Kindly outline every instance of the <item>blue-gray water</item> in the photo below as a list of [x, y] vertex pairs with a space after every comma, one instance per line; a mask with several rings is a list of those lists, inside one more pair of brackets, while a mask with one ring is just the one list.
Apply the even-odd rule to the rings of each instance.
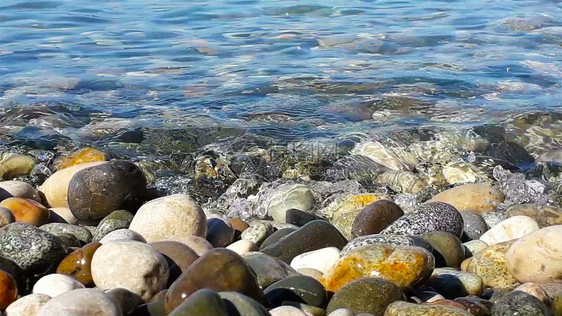
[[562, 111], [562, 6], [560, 1], [530, 0], [485, 1], [479, 0], [451, 1], [255, 1], [249, 0], [227, 1], [78, 1], [74, 0], [48, 1], [1, 0], [0, 5], [0, 141], [7, 144], [40, 139], [43, 146], [54, 147], [61, 140], [110, 142], [115, 140], [108, 136], [140, 128], [177, 129], [222, 126], [239, 128], [279, 140], [337, 136], [347, 133], [427, 127], [462, 127], [485, 124], [501, 124], [526, 113], [550, 114]]

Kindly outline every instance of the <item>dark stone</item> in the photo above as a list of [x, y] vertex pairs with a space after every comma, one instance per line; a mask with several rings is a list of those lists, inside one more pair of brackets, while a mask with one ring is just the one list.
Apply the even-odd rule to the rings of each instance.
[[391, 201], [385, 200], [378, 200], [364, 207], [355, 218], [352, 227], [351, 233], [353, 238], [360, 236], [375, 234], [379, 233], [397, 219], [404, 215], [403, 211], [398, 205]]
[[135, 310], [136, 308], [144, 303], [143, 299], [138, 295], [124, 288], [112, 288], [104, 293], [111, 298], [121, 310], [123, 313], [123, 315], [127, 315]]
[[92, 241], [93, 236], [91, 232], [86, 228], [70, 224], [60, 223], [49, 223], [39, 227], [40, 229], [52, 234], [56, 236], [63, 234], [70, 234], [76, 237], [82, 244], [86, 244]]
[[119, 229], [128, 228], [134, 216], [132, 213], [124, 210], [117, 210], [112, 212], [100, 221], [100, 223], [98, 224], [93, 237], [93, 240], [98, 241], [111, 232]]
[[55, 271], [59, 263], [64, 257], [66, 252], [60, 240], [55, 236], [29, 224], [17, 223], [12, 223], [0, 229], [0, 255], [12, 260], [31, 278], [40, 277]]
[[463, 305], [466, 310], [475, 316], [490, 316], [491, 312], [490, 310], [493, 304], [486, 300], [479, 298], [475, 296], [471, 296], [467, 297], [461, 297], [454, 299], [454, 301]]
[[186, 271], [189, 266], [199, 258], [196, 252], [186, 245], [175, 241], [161, 241], [150, 243], [153, 248], [158, 251], [164, 256], [168, 263], [170, 270], [168, 284], [169, 287], [182, 273]]
[[193, 263], [170, 287], [167, 293], [165, 303], [167, 312], [171, 312], [182, 303], [185, 299], [198, 290], [203, 288], [218, 291], [236, 291], [253, 298], [259, 301], [263, 301], [263, 293], [259, 286], [254, 273], [251, 269], [241, 257], [233, 251], [222, 248], [217, 248], [209, 251]]
[[313, 214], [311, 214], [294, 208], [292, 209], [287, 210], [286, 215], [286, 223], [292, 224], [300, 227], [308, 223], [309, 222], [316, 220], [321, 220], [323, 219]]
[[166, 289], [162, 290], [153, 296], [149, 301], [151, 303], [156, 302], [160, 302], [164, 303], [165, 301], [165, 297], [168, 290], [169, 289]]
[[220, 296], [212, 290], [206, 289], [201, 289], [191, 295], [167, 316], [196, 316], [228, 316], [226, 308]]
[[257, 316], [266, 316], [270, 315], [268, 311], [259, 303], [251, 298], [239, 293], [235, 292], [220, 292], [219, 295], [222, 299], [227, 311], [229, 316], [244, 316], [248, 315]]
[[303, 253], [327, 247], [335, 247], [341, 250], [348, 242], [336, 227], [325, 221], [321, 220], [317, 220], [308, 223], [289, 235], [275, 243], [261, 250], [261, 252], [279, 259], [290, 265], [291, 260], [296, 256]]
[[13, 261], [5, 257], [0, 256], [0, 270], [4, 271], [10, 274], [15, 280], [17, 284], [18, 288], [18, 293], [22, 296], [29, 293], [31, 289], [30, 280], [26, 276], [24, 271]]
[[301, 275], [286, 263], [268, 255], [258, 252], [253, 252], [245, 255], [243, 258], [255, 274], [259, 285], [261, 288], [265, 288], [273, 283], [288, 277], [290, 276]]
[[461, 240], [449, 233], [440, 231], [436, 231], [420, 236], [430, 244], [435, 251], [433, 252], [435, 259], [435, 267], [450, 267], [459, 268], [465, 256], [464, 249]]
[[266, 247], [275, 243], [287, 235], [297, 230], [298, 229], [287, 227], [289, 228], [283, 228], [278, 230], [264, 240], [262, 244], [260, 246], [260, 250]]
[[459, 212], [456, 208], [449, 204], [441, 202], [429, 202], [418, 206], [412, 213], [405, 214], [381, 232], [381, 234], [411, 235], [415, 236], [437, 231], [444, 231], [452, 234], [460, 238], [463, 231], [463, 220]]
[[67, 253], [72, 252], [72, 248], [79, 248], [83, 245], [82, 244], [78, 238], [74, 235], [67, 233], [61, 233], [55, 236], [60, 240], [60, 241], [63, 246], [66, 250]]
[[12, 195], [6, 190], [2, 188], [0, 188], [0, 202], [4, 200], [5, 199], [12, 197]]
[[481, 215], [476, 212], [472, 211], [459, 211], [463, 219], [463, 234], [462, 239], [467, 241], [470, 240], [475, 240], [479, 239], [481, 235], [485, 233], [489, 229], [487, 224]]
[[146, 187], [147, 181], [141, 169], [131, 162], [118, 160], [105, 163], [81, 170], [74, 175], [70, 182], [68, 192], [68, 198], [69, 208], [76, 218], [87, 224], [98, 224], [100, 220], [114, 211], [121, 209], [132, 211], [136, 211], [141, 205], [146, 194]]
[[549, 316], [553, 315], [552, 311], [542, 301], [531, 295], [521, 291], [514, 291], [494, 304], [491, 310], [492, 316], [542, 316]]
[[234, 229], [230, 223], [222, 219], [218, 218], [211, 218], [207, 220], [207, 234], [206, 238], [215, 248], [226, 247], [234, 241], [235, 233]]
[[317, 280], [308, 276], [300, 275], [298, 276], [292, 276], [276, 282], [267, 287], [264, 291], [265, 296], [268, 306], [272, 308], [280, 306], [285, 301], [287, 301], [303, 303], [317, 307], [324, 307], [327, 302], [327, 296], [324, 286]]
[[136, 308], [130, 315], [131, 316], [166, 316], [168, 315], [165, 310], [165, 304], [162, 302], [153, 302], [155, 303], [150, 303], [141, 305]]
[[347, 308], [356, 314], [363, 313], [370, 313], [376, 315], [383, 315], [386, 308], [390, 303], [399, 300], [405, 300], [404, 294], [398, 285], [384, 279], [378, 278], [361, 278], [350, 283], [342, 287], [334, 294], [327, 307], [327, 313], [330, 313], [340, 308]]

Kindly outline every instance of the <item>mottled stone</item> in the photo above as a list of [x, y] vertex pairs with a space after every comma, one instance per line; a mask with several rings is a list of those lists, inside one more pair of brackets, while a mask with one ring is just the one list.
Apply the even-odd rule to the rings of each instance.
[[486, 222], [480, 214], [476, 212], [467, 210], [465, 211], [459, 211], [463, 219], [463, 237], [466, 237], [467, 240], [477, 240], [488, 230], [488, 226]]
[[0, 206], [0, 228], [5, 226], [16, 221], [13, 214], [10, 209]]
[[117, 210], [112, 212], [100, 221], [100, 223], [98, 224], [93, 237], [93, 240], [97, 241], [101, 240], [104, 236], [113, 231], [120, 229], [128, 228], [134, 216], [132, 213], [125, 210]]
[[364, 207], [354, 219], [351, 231], [351, 235], [354, 239], [355, 237], [381, 233], [380, 232], [393, 222], [405, 214], [403, 213], [401, 208], [393, 202], [388, 200], [379, 200]]
[[39, 228], [56, 236], [60, 235], [65, 233], [73, 235], [84, 244], [91, 242], [93, 237], [90, 231], [86, 228], [74, 225], [61, 223], [50, 223], [40, 226]]
[[449, 233], [441, 231], [437, 231], [419, 236], [427, 241], [435, 251], [434, 253], [436, 267], [453, 267], [458, 268], [465, 257], [464, 249], [460, 240], [455, 236]]
[[509, 207], [505, 212], [503, 216], [506, 218], [522, 215], [531, 217], [536, 221], [541, 228], [556, 225], [562, 225], [562, 208], [553, 206], [534, 204], [517, 204]]
[[18, 287], [16, 282], [13, 276], [6, 271], [0, 270], [0, 310], [5, 310], [9, 305], [15, 301], [18, 295]]
[[30, 294], [20, 298], [16, 301], [9, 305], [5, 312], [6, 316], [34, 316], [38, 315], [40, 308], [52, 298], [48, 295], [40, 294]]
[[297, 230], [299, 228], [283, 228], [276, 231], [268, 237], [263, 241], [259, 248], [262, 249], [267, 247], [275, 243], [287, 235]]
[[473, 256], [471, 262], [468, 264], [467, 271], [474, 273], [481, 277], [485, 286], [487, 286], [499, 289], [509, 290], [513, 289], [517, 285], [517, 281], [513, 275], [508, 271], [506, 263], [506, 253], [513, 242], [511, 241], [490, 246], [485, 249], [480, 251]]
[[55, 274], [50, 274], [43, 277], [38, 280], [33, 287], [33, 294], [44, 294], [49, 296], [54, 297], [67, 292], [75, 289], [84, 288], [84, 285], [71, 277], [66, 275], [54, 273]]
[[448, 299], [453, 299], [459, 297], [470, 295], [481, 295], [484, 287], [482, 279], [476, 274], [464, 272], [448, 268], [436, 268], [430, 278], [426, 283], [426, 285], [434, 289]]
[[306, 268], [310, 268], [315, 269], [323, 273], [327, 272], [333, 267], [340, 257], [340, 252], [338, 248], [334, 247], [328, 247], [304, 253], [297, 256], [292, 260], [290, 265], [296, 270]]
[[59, 159], [55, 162], [55, 166], [57, 170], [60, 170], [77, 165], [85, 163], [94, 162], [100, 162], [108, 160], [107, 154], [100, 150], [95, 148], [89, 147], [85, 147], [66, 156]]
[[480, 213], [484, 213], [496, 210], [498, 204], [504, 202], [504, 196], [500, 191], [485, 184], [465, 184], [443, 191], [432, 198], [431, 201], [440, 202], [444, 202], [450, 204], [460, 211], [471, 210]]
[[59, 262], [64, 258], [66, 251], [58, 238], [31, 225], [20, 223], [12, 223], [0, 229], [0, 255], [8, 258], [12, 260], [23, 270], [30, 276], [37, 275], [43, 275], [54, 271]]
[[286, 222], [286, 214], [287, 210], [295, 208], [304, 211], [308, 211], [313, 207], [315, 202], [313, 193], [306, 185], [300, 184], [285, 184], [278, 187], [267, 199], [266, 204], [267, 213], [274, 221], [282, 223]]
[[120, 308], [123, 313], [123, 315], [127, 315], [132, 312], [136, 308], [144, 303], [143, 299], [139, 295], [128, 290], [124, 288], [114, 288], [105, 292], [106, 295], [114, 301], [116, 305]]
[[92, 242], [79, 249], [75, 250], [64, 258], [59, 264], [56, 271], [57, 273], [70, 276], [86, 286], [90, 287], [94, 285], [93, 278], [92, 280], [91, 265], [92, 259], [95, 252], [102, 244], [98, 242]]
[[243, 255], [249, 253], [249, 252], [258, 251], [259, 249], [255, 243], [251, 241], [242, 239], [233, 243], [226, 247], [226, 249], [232, 250], [240, 255]]
[[276, 307], [281, 305], [285, 301], [290, 301], [308, 304], [317, 307], [325, 306], [327, 302], [327, 296], [324, 286], [317, 280], [311, 277], [300, 275], [295, 276], [291, 276], [276, 282], [268, 286], [264, 291], [266, 301], [269, 307]]
[[404, 300], [405, 297], [401, 289], [394, 283], [381, 278], [361, 278], [342, 287], [334, 294], [327, 307], [326, 312], [333, 313], [343, 308], [347, 309], [356, 314], [363, 313], [370, 313], [374, 315], [382, 315], [389, 304], [398, 300]]
[[520, 282], [544, 282], [558, 279], [562, 279], [562, 225], [557, 225], [544, 228], [527, 235], [514, 242], [506, 253], [506, 262], [508, 271]]
[[218, 293], [222, 299], [229, 316], [230, 315], [236, 315], [269, 316], [268, 311], [259, 303], [253, 299], [245, 295], [236, 292], [228, 291]]
[[108, 162], [78, 171], [71, 179], [68, 188], [68, 204], [71, 211], [75, 217], [84, 223], [91, 224], [97, 224], [106, 216], [116, 210], [122, 209], [134, 211], [140, 206], [146, 197], [146, 179], [142, 170], [133, 163], [128, 161], [117, 160]]
[[1, 202], [0, 201], [0, 206], [8, 208], [12, 213], [16, 222], [24, 223], [36, 226], [40, 226], [47, 223], [49, 220], [49, 213], [46, 207], [34, 200], [23, 198], [12, 197], [5, 199]]
[[258, 283], [261, 288], [265, 288], [273, 283], [290, 276], [294, 276], [299, 274], [294, 269], [284, 262], [260, 252], [252, 252], [254, 253], [249, 253], [243, 256], [244, 260], [255, 273]]
[[92, 259], [91, 268], [92, 275], [94, 282], [98, 288], [105, 289], [109, 289], [117, 287], [123, 287], [139, 295], [145, 300], [149, 299], [158, 292], [166, 287], [169, 275], [169, 267], [164, 257], [157, 251], [147, 244], [135, 241], [114, 241], [104, 244], [96, 250]]
[[46, 302], [41, 308], [36, 316], [51, 316], [55, 315], [60, 316], [96, 316], [100, 315], [107, 316], [122, 316], [122, 312], [112, 299], [100, 291], [95, 289], [77, 289], [62, 294]]
[[540, 284], [536, 283], [529, 282], [522, 284], [513, 290], [516, 291], [521, 291], [531, 295], [535, 297], [544, 303], [548, 306], [552, 305], [551, 304], [551, 300], [549, 296]]
[[380, 233], [383, 234], [414, 235], [420, 235], [436, 231], [442, 231], [450, 233], [460, 238], [463, 231], [463, 221], [459, 212], [452, 206], [448, 204], [439, 202], [430, 202], [419, 206], [411, 213], [406, 214], [394, 222]]
[[109, 233], [102, 238], [102, 239], [98, 241], [102, 244], [108, 243], [108, 242], [124, 240], [137, 241], [145, 243], [147, 241], [146, 240], [143, 236], [136, 232], [129, 229], [118, 229]]
[[7, 181], [0, 181], [0, 188], [6, 191], [12, 197], [24, 198], [34, 200], [41, 203], [41, 199], [38, 191], [31, 185], [22, 181], [12, 180]]
[[434, 268], [434, 260], [433, 255], [423, 248], [408, 246], [401, 246], [382, 244], [376, 244], [359, 248], [354, 251], [349, 253], [341, 258], [330, 271], [323, 276], [322, 282], [328, 291], [334, 292], [343, 286], [359, 278], [375, 276], [391, 281], [401, 287], [406, 287], [413, 286], [429, 278]]
[[496, 302], [491, 309], [492, 315], [505, 316], [511, 315], [526, 316], [549, 316], [553, 315], [551, 310], [543, 302], [531, 295], [520, 291], [515, 291]]
[[419, 304], [415, 304], [407, 302], [401, 301], [397, 301], [390, 304], [385, 311], [384, 316], [472, 316], [472, 314], [465, 310], [458, 308], [449, 306], [439, 305]]
[[383, 235], [379, 234], [372, 234], [374, 235], [361, 236], [354, 239], [349, 242], [341, 251], [340, 255], [343, 256], [356, 249], [366, 246], [380, 243], [381, 244], [397, 245], [408, 246], [416, 246], [421, 247], [433, 253], [433, 249], [429, 243], [421, 238], [413, 236], [394, 235], [388, 234]]
[[215, 247], [226, 247], [234, 241], [235, 233], [234, 229], [229, 222], [220, 218], [211, 218], [207, 220], [207, 230], [206, 239]]
[[250, 225], [241, 235], [241, 239], [248, 240], [253, 242], [258, 246], [269, 236], [274, 233], [274, 228], [272, 224], [268, 222], [262, 221], [254, 221], [250, 223]]
[[480, 237], [480, 239], [490, 245], [511, 240], [520, 238], [535, 231], [539, 230], [539, 227], [535, 220], [527, 216], [514, 216], [502, 221], [493, 227]]
[[275, 257], [289, 264], [293, 258], [302, 253], [327, 247], [335, 247], [339, 249], [344, 247], [347, 241], [336, 228], [326, 221], [319, 220], [308, 223], [276, 243], [269, 246], [261, 250], [265, 254]]
[[204, 288], [216, 291], [235, 291], [246, 295], [259, 301], [263, 301], [263, 294], [258, 284], [255, 274], [241, 257], [234, 252], [223, 248], [218, 248], [208, 252], [196, 261], [172, 284], [167, 293], [165, 305], [167, 312], [171, 312], [182, 303], [185, 299], [198, 290]]
[[200, 206], [190, 197], [184, 194], [174, 194], [149, 201], [140, 208], [135, 215], [130, 225], [129, 229], [137, 232], [143, 236], [148, 242], [152, 242], [164, 240], [180, 240], [189, 236], [194, 235], [205, 238], [207, 229], [206, 216]]

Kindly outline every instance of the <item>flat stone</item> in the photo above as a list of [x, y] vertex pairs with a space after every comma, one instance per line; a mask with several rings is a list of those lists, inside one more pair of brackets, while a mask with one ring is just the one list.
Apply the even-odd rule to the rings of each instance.
[[405, 296], [401, 289], [394, 283], [381, 278], [360, 278], [340, 288], [332, 297], [327, 307], [326, 312], [331, 314], [343, 308], [351, 311], [356, 314], [363, 313], [370, 313], [374, 315], [383, 315], [388, 305], [393, 302], [399, 300], [404, 300]]
[[383, 234], [412, 235], [420, 235], [436, 231], [442, 231], [450, 233], [460, 238], [463, 231], [463, 221], [459, 212], [452, 206], [448, 204], [439, 202], [431, 202], [420, 205], [411, 213], [406, 214], [394, 222], [380, 233]]
[[556, 225], [562, 225], [562, 208], [553, 206], [534, 204], [519, 204], [510, 206], [505, 212], [503, 216], [506, 218], [522, 215], [531, 217], [537, 222], [540, 228]]
[[340, 288], [353, 281], [365, 277], [376, 276], [387, 280], [393, 282], [399, 286], [404, 288], [415, 285], [426, 280], [431, 274], [434, 268], [434, 258], [432, 254], [423, 248], [408, 246], [401, 246], [382, 244], [375, 244], [359, 248], [354, 251], [349, 253], [341, 258], [330, 271], [323, 276], [322, 282], [328, 291], [336, 292]]
[[242, 315], [269, 316], [269, 312], [259, 303], [253, 299], [237, 292], [228, 291], [226, 292], [219, 292], [218, 294], [222, 299], [229, 316], [230, 315]]
[[487, 248], [476, 253], [468, 265], [467, 271], [474, 273], [481, 277], [485, 286], [492, 287], [495, 289], [512, 290], [517, 284], [517, 280], [508, 270], [506, 263], [506, 253], [513, 242], [506, 242], [497, 244], [487, 247]]
[[351, 231], [351, 236], [354, 238], [360, 236], [370, 235], [379, 233], [397, 219], [404, 215], [404, 213], [400, 207], [392, 201], [386, 200], [379, 200], [365, 206], [354, 219]]
[[328, 247], [304, 253], [297, 256], [291, 261], [291, 267], [297, 270], [307, 268], [315, 269], [323, 273], [328, 272], [335, 264], [339, 260], [340, 256], [340, 252], [338, 248], [334, 247]]
[[268, 286], [264, 291], [266, 301], [269, 307], [276, 307], [281, 305], [285, 301], [289, 301], [303, 303], [317, 307], [323, 307], [327, 302], [327, 296], [324, 286], [317, 280], [311, 277], [300, 275], [295, 276], [291, 276], [276, 282]]
[[51, 316], [55, 315], [60, 316], [96, 316], [100, 315], [109, 316], [122, 316], [122, 312], [112, 299], [98, 290], [94, 289], [77, 289], [62, 294], [46, 302], [41, 308], [36, 316]]
[[31, 185], [22, 181], [12, 180], [7, 181], [0, 181], [0, 188], [6, 191], [12, 197], [24, 198], [34, 200], [41, 203], [41, 199], [38, 191]]
[[94, 241], [98, 241], [102, 239], [107, 234], [118, 229], [125, 229], [129, 228], [129, 226], [134, 216], [131, 212], [124, 210], [117, 210], [112, 212], [100, 221], [95, 231], [93, 238]]
[[361, 236], [350, 241], [341, 251], [340, 256], [343, 256], [357, 249], [362, 247], [380, 243], [383, 244], [395, 245], [408, 246], [416, 246], [421, 247], [431, 252], [434, 251], [432, 246], [426, 241], [421, 238], [414, 236], [409, 236], [386, 234], [385, 235], [379, 234], [375, 234], [371, 235]]
[[258, 284], [255, 274], [241, 257], [234, 252], [223, 248], [217, 248], [208, 252], [192, 264], [170, 287], [166, 295], [166, 300], [165, 304], [167, 312], [171, 312], [183, 302], [187, 298], [198, 290], [203, 288], [218, 291], [235, 291], [246, 295], [259, 301], [263, 301], [263, 294]]
[[73, 278], [67, 275], [59, 274], [53, 273], [55, 274], [50, 274], [43, 277], [38, 280], [33, 287], [33, 294], [43, 294], [47, 295], [51, 297], [55, 297], [59, 295], [75, 289], [84, 288], [84, 285]]
[[52, 298], [50, 296], [42, 294], [30, 294], [20, 298], [16, 301], [9, 305], [5, 312], [6, 315], [13, 316], [36, 316], [43, 305]]
[[511, 240], [520, 238], [535, 231], [539, 230], [539, 226], [533, 218], [526, 216], [514, 216], [502, 221], [493, 227], [480, 237], [480, 239], [490, 245]]
[[434, 253], [436, 267], [450, 267], [459, 268], [461, 263], [465, 258], [464, 249], [460, 240], [455, 236], [449, 233], [441, 231], [436, 231], [419, 236], [430, 244], [435, 251]]
[[472, 273], [464, 272], [449, 268], [435, 268], [432, 275], [426, 283], [427, 286], [431, 287], [446, 298], [449, 299], [471, 295], [481, 295], [484, 287], [482, 279], [477, 275]]
[[419, 304], [415, 304], [407, 302], [401, 301], [397, 301], [390, 304], [385, 311], [384, 316], [405, 316], [403, 315], [413, 316], [473, 316], [472, 314], [465, 310], [449, 306], [439, 305]]
[[130, 225], [129, 229], [137, 232], [143, 236], [148, 242], [152, 242], [164, 240], [180, 240], [188, 236], [194, 235], [205, 238], [207, 229], [206, 215], [197, 203], [187, 195], [183, 194], [175, 194], [152, 200], [144, 204], [136, 213]]
[[12, 197], [3, 200], [0, 204], [1, 208], [2, 207], [8, 208], [12, 213], [16, 222], [24, 223], [36, 226], [40, 226], [47, 223], [49, 220], [49, 213], [46, 207], [45, 207], [40, 203], [34, 200], [23, 198]]
[[126, 240], [133, 241], [137, 241], [145, 243], [146, 241], [144, 237], [138, 233], [129, 229], [118, 229], [111, 232], [106, 235], [100, 240], [98, 241], [102, 244], [105, 244], [114, 241], [122, 241]]
[[336, 228], [326, 221], [319, 220], [310, 222], [279, 241], [261, 250], [263, 253], [277, 258], [284, 262], [289, 264], [293, 258], [300, 254], [314, 250], [330, 247], [335, 247], [339, 249], [344, 247], [347, 241]]
[[460, 211], [461, 217], [462, 215], [464, 225], [463, 226], [463, 237], [469, 240], [477, 240], [488, 230], [488, 226], [486, 222], [480, 214], [476, 212], [472, 211]]
[[233, 243], [226, 247], [226, 249], [232, 250], [240, 255], [243, 255], [248, 253], [251, 252], [259, 250], [259, 247], [254, 243], [251, 241], [242, 239]]
[[524, 292], [519, 291], [515, 291], [496, 302], [491, 309], [492, 315], [507, 315], [530, 316], [538, 316], [542, 315], [547, 316], [553, 315], [549, 307], [537, 298]]
[[0, 270], [0, 310], [4, 310], [12, 303], [17, 299], [18, 293], [18, 287], [16, 281], [12, 275], [4, 271]]
[[166, 287], [169, 275], [169, 268], [165, 258], [157, 251], [153, 249], [150, 245], [136, 241], [114, 241], [104, 244], [96, 250], [92, 259], [91, 268], [92, 275], [95, 285], [101, 289], [109, 289], [117, 287], [122, 287], [127, 289], [147, 300]]
[[255, 273], [258, 283], [261, 288], [265, 288], [273, 283], [291, 276], [299, 275], [300, 274], [284, 262], [260, 252], [251, 252], [243, 256], [244, 260]]
[[259, 246], [264, 240], [274, 232], [274, 228], [272, 224], [264, 221], [254, 221], [250, 223], [250, 225], [241, 235], [241, 239], [252, 241], [254, 243]]
[[497, 210], [497, 204], [504, 202], [504, 196], [500, 191], [485, 184], [465, 184], [444, 191], [434, 196], [430, 201], [443, 202], [450, 204], [460, 211], [471, 210], [480, 213], [485, 213]]
[[40, 226], [39, 228], [56, 236], [60, 235], [65, 233], [73, 235], [84, 244], [91, 242], [93, 237], [91, 232], [86, 228], [74, 225], [61, 223], [50, 223]]
[[207, 220], [207, 232], [206, 239], [215, 247], [225, 247], [231, 244], [234, 240], [235, 235], [235, 231], [231, 224], [227, 221], [220, 218], [211, 218]]
[[300, 184], [284, 184], [275, 189], [270, 196], [268, 196], [266, 204], [267, 214], [272, 217], [274, 221], [281, 223], [285, 223], [287, 210], [295, 208], [305, 212], [309, 210], [314, 206], [315, 200], [312, 191], [306, 185]]

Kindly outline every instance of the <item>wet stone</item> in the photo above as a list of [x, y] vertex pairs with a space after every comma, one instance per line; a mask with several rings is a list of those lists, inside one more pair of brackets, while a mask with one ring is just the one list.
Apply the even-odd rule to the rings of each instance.
[[215, 248], [222, 247], [226, 247], [234, 241], [235, 231], [231, 224], [227, 221], [220, 218], [211, 218], [207, 220], [207, 233], [206, 238]]
[[131, 316], [167, 316], [168, 314], [165, 310], [165, 306], [163, 302], [152, 302], [154, 303], [143, 304], [137, 307], [130, 315]]
[[0, 270], [0, 309], [5, 310], [9, 305], [15, 301], [18, 295], [18, 287], [16, 282], [13, 276], [6, 271]]
[[226, 309], [229, 315], [246, 315], [265, 316], [269, 315], [268, 311], [259, 303], [253, 299], [237, 292], [228, 291], [226, 292], [220, 292], [218, 293], [221, 298]]
[[282, 223], [286, 222], [286, 216], [287, 210], [295, 208], [302, 211], [308, 211], [314, 206], [315, 202], [313, 193], [306, 185], [300, 184], [284, 184], [275, 189], [267, 199], [267, 213], [274, 221]]
[[199, 258], [196, 252], [184, 244], [178, 242], [172, 241], [161, 241], [159, 242], [155, 242], [150, 244], [152, 247], [163, 255], [168, 263], [169, 269], [170, 269], [168, 282], [168, 286], [172, 284], [191, 264]]
[[[33, 186], [25, 182], [21, 181], [13, 180], [7, 181], [0, 181], [0, 189], [8, 193], [7, 197], [11, 197], [24, 198], [34, 200], [41, 203], [41, 199], [39, 193]], [[0, 197], [0, 201], [4, 199]], [[4, 195], [0, 193], [0, 196]]]
[[8, 208], [4, 207], [0, 207], [0, 228], [5, 226], [16, 221], [15, 220], [13, 213]]
[[107, 154], [100, 150], [95, 148], [90, 147], [86, 147], [79, 150], [59, 159], [55, 163], [57, 170], [61, 170], [69, 167], [84, 163], [102, 161], [108, 160]]
[[323, 219], [313, 214], [309, 213], [296, 209], [293, 208], [286, 211], [286, 218], [285, 222], [291, 224], [298, 226], [302, 226], [314, 220], [318, 220]]
[[473, 255], [472, 259], [467, 268], [468, 272], [474, 273], [481, 277], [485, 286], [492, 287], [495, 289], [511, 290], [518, 284], [517, 279], [508, 271], [506, 263], [506, 253], [513, 242], [511, 241], [497, 244], [486, 248]]
[[105, 292], [105, 296], [106, 295], [115, 302], [116, 305], [120, 308], [124, 315], [127, 315], [132, 312], [136, 308], [144, 303], [143, 299], [138, 295], [124, 288], [114, 288]]
[[22, 198], [11, 197], [3, 200], [0, 204], [0, 206], [7, 208], [11, 211], [14, 217], [15, 221], [32, 225], [36, 226], [40, 226], [47, 223], [49, 220], [49, 213], [46, 207], [34, 200]]
[[434, 202], [444, 202], [451, 205], [460, 211], [470, 210], [475, 211], [481, 214], [497, 210], [497, 204], [504, 202], [504, 196], [500, 191], [485, 184], [465, 184], [444, 191], [438, 194], [430, 200]]
[[437, 231], [419, 236], [429, 243], [435, 251], [433, 253], [435, 257], [435, 261], [436, 267], [452, 267], [459, 268], [461, 263], [464, 259], [465, 256], [464, 249], [460, 240], [452, 234], [440, 231]]
[[260, 245], [260, 249], [266, 248], [266, 247], [275, 243], [287, 235], [297, 230], [298, 229], [292, 228], [283, 228], [276, 231], [264, 240], [262, 244]]
[[241, 238], [247, 240], [254, 242], [258, 246], [269, 236], [274, 233], [274, 229], [272, 224], [268, 222], [262, 221], [253, 221], [247, 229], [241, 234]]
[[50, 223], [41, 226], [38, 228], [59, 237], [60, 234], [70, 234], [74, 236], [84, 244], [91, 242], [93, 237], [91, 233], [88, 229], [74, 225], [61, 223]]
[[94, 236], [93, 235], [93, 240], [98, 241], [102, 239], [107, 234], [118, 229], [128, 228], [132, 220], [134, 215], [130, 212], [123, 210], [117, 210], [112, 212], [100, 221], [100, 222], [97, 226]]
[[528, 204], [520, 204], [511, 206], [506, 210], [504, 214], [504, 218], [522, 215], [531, 217], [537, 222], [540, 228], [556, 225], [562, 225], [562, 208], [553, 206], [534, 204], [530, 203]]
[[391, 201], [387, 200], [381, 200], [372, 203], [364, 207], [354, 219], [351, 231], [351, 236], [355, 237], [376, 234], [380, 233], [384, 229], [393, 222], [405, 214], [400, 207]]
[[244, 260], [255, 273], [259, 286], [264, 289], [273, 283], [291, 276], [295, 276], [299, 274], [296, 270], [284, 262], [260, 252], [251, 252], [243, 256]]
[[515, 291], [496, 302], [491, 309], [492, 315], [508, 315], [531, 316], [538, 316], [542, 315], [547, 316], [553, 315], [548, 306], [535, 297], [524, 292], [519, 291]]
[[352, 240], [343, 248], [341, 252], [341, 257], [353, 251], [354, 250], [362, 247], [379, 243], [384, 244], [394, 245], [409, 246], [416, 246], [421, 247], [431, 252], [434, 251], [432, 246], [426, 241], [421, 238], [414, 236], [393, 235], [389, 234], [381, 235], [383, 234], [372, 234], [374, 235], [361, 236], [356, 238]]
[[440, 316], [444, 315], [451, 316], [471, 316], [473, 315], [466, 310], [454, 307], [441, 305], [417, 304], [402, 301], [398, 301], [390, 304], [384, 314], [386, 316], [401, 316], [405, 315], [412, 316]]
[[464, 306], [464, 308], [474, 316], [490, 316], [491, 314], [490, 308], [493, 304], [486, 300], [477, 297], [471, 296], [473, 297], [464, 297], [456, 298], [454, 301]]
[[266, 301], [269, 307], [276, 307], [281, 305], [285, 301], [289, 301], [303, 303], [317, 307], [323, 307], [327, 302], [327, 296], [323, 285], [314, 278], [306, 276], [299, 275], [297, 276], [292, 276], [278, 281], [267, 287], [264, 291]]
[[19, 294], [22, 295], [26, 294], [31, 291], [30, 285], [30, 281], [23, 270], [13, 261], [3, 256], [0, 256], [0, 269], [13, 277], [17, 284]]
[[449, 299], [471, 295], [481, 295], [484, 287], [482, 280], [478, 275], [471, 273], [464, 272], [448, 268], [436, 268], [432, 275], [426, 283], [426, 285], [434, 289], [446, 298]]
[[228, 316], [226, 308], [220, 296], [212, 290], [206, 289], [200, 289], [191, 295], [169, 314], [169, 316], [186, 316], [190, 315], [213, 316]]
[[472, 211], [461, 211], [460, 213], [463, 219], [464, 226], [463, 227], [463, 238], [466, 240], [477, 240], [488, 230], [488, 226], [485, 221], [479, 213]]
[[97, 242], [92, 242], [66, 256], [59, 264], [56, 271], [57, 273], [70, 276], [88, 287], [95, 285], [92, 278], [91, 267], [92, 258], [95, 252], [102, 244]]
[[338, 261], [340, 257], [340, 252], [338, 248], [332, 247], [328, 247], [304, 253], [297, 256], [291, 261], [291, 266], [298, 271], [301, 269], [314, 269], [324, 273], [328, 272], [333, 265]]
[[97, 289], [77, 289], [62, 294], [49, 300], [40, 310], [37, 316], [70, 315], [93, 316], [99, 315], [110, 316], [121, 316], [122, 312], [112, 299]]

